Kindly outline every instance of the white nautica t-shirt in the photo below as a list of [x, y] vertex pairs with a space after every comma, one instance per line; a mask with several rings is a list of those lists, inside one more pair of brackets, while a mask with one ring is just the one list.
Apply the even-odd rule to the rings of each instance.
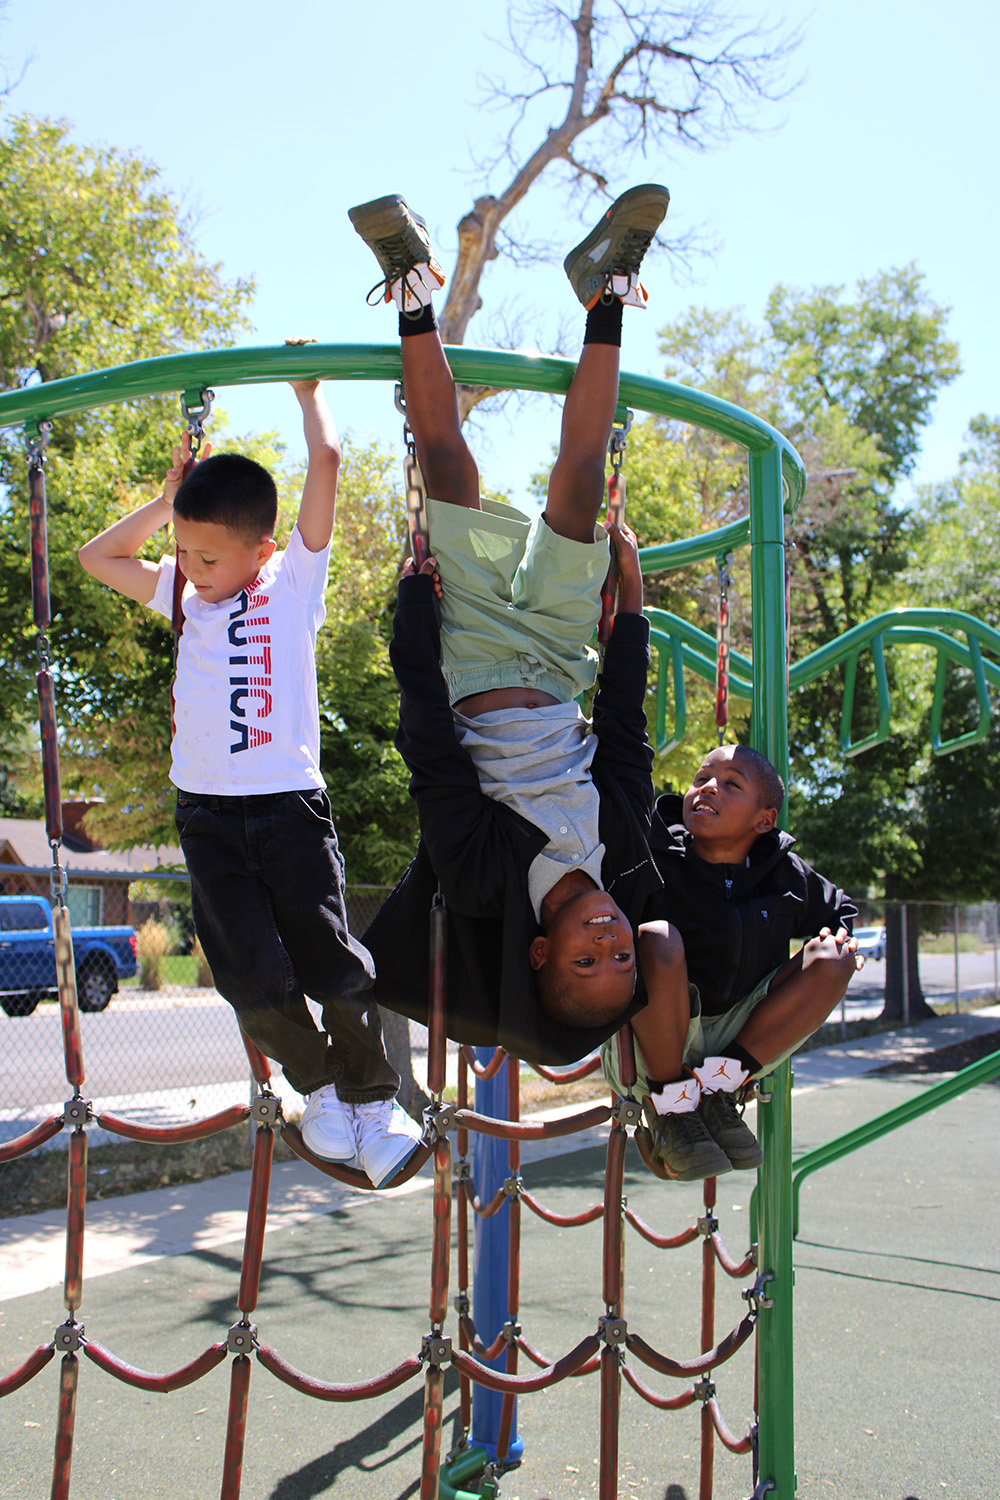
[[[325, 787], [319, 767], [319, 728], [315, 656], [316, 634], [326, 615], [324, 596], [330, 548], [310, 553], [296, 527], [284, 551], [274, 553], [251, 586], [235, 597], [216, 603], [203, 601], [189, 582], [181, 596], [184, 619], [177, 664], [171, 781], [181, 789], [202, 794], [249, 795]], [[174, 558], [163, 557], [151, 609], [171, 619], [175, 569]]]

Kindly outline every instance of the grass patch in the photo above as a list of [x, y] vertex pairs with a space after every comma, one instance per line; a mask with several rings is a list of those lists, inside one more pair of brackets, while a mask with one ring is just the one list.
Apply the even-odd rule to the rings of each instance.
[[[190, 1183], [249, 1169], [251, 1163], [250, 1130], [245, 1123], [203, 1140], [169, 1145], [127, 1141], [99, 1145], [88, 1149], [87, 1202], [186, 1183]], [[66, 1207], [68, 1149], [40, 1149], [28, 1156], [0, 1165], [0, 1217], [12, 1217]], [[274, 1162], [296, 1159], [277, 1133], [275, 1134]]]
[[[162, 961], [162, 988], [179, 987], [192, 988], [197, 986], [197, 971], [198, 963], [195, 955], [171, 954], [164, 957]], [[140, 988], [139, 974], [121, 982], [121, 988]]]

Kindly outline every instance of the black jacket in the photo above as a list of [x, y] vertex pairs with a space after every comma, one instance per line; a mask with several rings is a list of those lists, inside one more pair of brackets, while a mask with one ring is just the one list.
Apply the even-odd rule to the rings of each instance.
[[[540, 1007], [527, 950], [539, 930], [528, 893], [528, 868], [547, 840], [536, 826], [481, 791], [474, 763], [456, 737], [447, 690], [440, 668], [439, 632], [430, 578], [417, 576], [400, 581], [390, 657], [402, 692], [396, 744], [411, 773], [410, 790], [418, 805], [421, 839], [416, 856], [362, 938], [376, 962], [376, 1000], [388, 1008], [421, 1021], [427, 1021], [429, 913], [439, 879], [448, 911], [448, 1034], [459, 1042], [504, 1047], [525, 1061], [561, 1064], [583, 1057], [616, 1030], [619, 1023], [592, 1028], [567, 1027], [550, 1020]], [[643, 703], [649, 657], [647, 621], [640, 615], [619, 614], [607, 649], [593, 708], [593, 731], [599, 739], [591, 771], [600, 796], [599, 833], [604, 846], [603, 881], [636, 930], [642, 910], [659, 884], [647, 845], [653, 791]], [[626, 1017], [646, 1002], [638, 977], [635, 997]]]
[[788, 944], [794, 939], [809, 939], [827, 925], [835, 932], [841, 925], [850, 931], [857, 912], [852, 900], [790, 851], [795, 839], [776, 829], [755, 839], [746, 866], [715, 864], [700, 859], [694, 851], [692, 838], [682, 822], [683, 797], [665, 793], [656, 800], [649, 843], [664, 886], [644, 916], [661, 916], [674, 923], [684, 942], [689, 980], [698, 987], [704, 1015], [722, 1014], [741, 1001], [767, 973], [788, 959]]

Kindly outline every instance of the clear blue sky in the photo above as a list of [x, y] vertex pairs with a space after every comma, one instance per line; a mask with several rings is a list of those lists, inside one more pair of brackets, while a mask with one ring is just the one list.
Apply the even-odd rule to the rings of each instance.
[[[350, 204], [399, 190], [429, 222], [447, 271], [454, 255], [456, 223], [485, 185], [471, 165], [495, 146], [504, 118], [481, 108], [476, 78], [506, 66], [498, 45], [506, 7], [498, 0], [438, 0], [423, 11], [402, 0], [360, 6], [335, 0], [217, 0], [200, 8], [119, 0], [9, 0], [0, 13], [0, 55], [12, 75], [29, 66], [6, 108], [69, 119], [79, 142], [133, 149], [160, 166], [164, 186], [200, 213], [199, 247], [231, 275], [253, 275], [258, 285], [251, 343], [271, 344], [300, 331], [327, 341], [392, 341], [396, 330], [388, 309], [367, 309], [363, 296], [375, 278], [374, 262], [346, 219]], [[648, 269], [653, 306], [629, 318], [623, 362], [627, 369], [659, 375], [656, 328], [687, 305], [740, 306], [756, 320], [773, 285], [845, 284], [915, 259], [935, 300], [952, 308], [950, 331], [959, 344], [965, 373], [939, 400], [916, 478], [934, 482], [954, 472], [968, 419], [978, 411], [1000, 412], [994, 353], [998, 327], [996, 58], [1000, 53], [1000, 9], [993, 0], [956, 0], [948, 7], [917, 0], [904, 7], [886, 0], [793, 0], [769, 16], [802, 27], [804, 40], [791, 70], [804, 81], [787, 101], [760, 116], [765, 129], [709, 152], [625, 162], [616, 189], [643, 179], [668, 183], [676, 227], [705, 226], [720, 248], [714, 258], [695, 265], [695, 283], [679, 281], [664, 259]], [[516, 308], [524, 344], [551, 350], [561, 331], [575, 333], [575, 303], [557, 267], [489, 267], [482, 286], [487, 316]], [[551, 400], [537, 397], [518, 419], [498, 413], [474, 439], [486, 478], [519, 494], [527, 475], [546, 464], [558, 417]], [[342, 426], [396, 444], [400, 425], [388, 386], [330, 385], [330, 401]], [[236, 430], [274, 426], [300, 451], [294, 397], [279, 386], [219, 394]], [[583, 228], [563, 221], [555, 194], [543, 179], [527, 199], [521, 222], [527, 235], [573, 244]], [[481, 314], [470, 327], [469, 344], [497, 343]]]

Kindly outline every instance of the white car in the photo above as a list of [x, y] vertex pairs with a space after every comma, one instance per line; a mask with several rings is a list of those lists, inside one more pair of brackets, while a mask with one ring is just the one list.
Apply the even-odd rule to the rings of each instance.
[[857, 952], [872, 960], [881, 960], [885, 958], [886, 942], [886, 931], [885, 926], [879, 927], [867, 927], [855, 928], [853, 934], [857, 942]]

